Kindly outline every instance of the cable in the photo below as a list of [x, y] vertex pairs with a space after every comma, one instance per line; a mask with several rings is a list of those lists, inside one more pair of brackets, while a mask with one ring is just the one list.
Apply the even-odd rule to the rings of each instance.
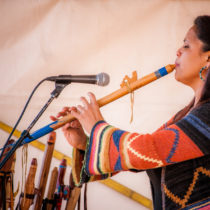
[[14, 127], [13, 128], [13, 129], [8, 138], [6, 141], [6, 142], [3, 148], [1, 153], [0, 158], [1, 159], [5, 149], [6, 149], [8, 142], [13, 134], [15, 130], [23, 116], [28, 105], [30, 101], [36, 90], [43, 82], [47, 80], [47, 78], [46, 78], [42, 80], [35, 86], [35, 87], [29, 97], [25, 105], [21, 114]]

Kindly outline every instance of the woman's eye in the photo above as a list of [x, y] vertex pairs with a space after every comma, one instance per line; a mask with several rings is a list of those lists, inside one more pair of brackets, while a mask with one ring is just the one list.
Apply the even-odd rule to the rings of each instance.
[[189, 45], [184, 45], [183, 48], [189, 48]]

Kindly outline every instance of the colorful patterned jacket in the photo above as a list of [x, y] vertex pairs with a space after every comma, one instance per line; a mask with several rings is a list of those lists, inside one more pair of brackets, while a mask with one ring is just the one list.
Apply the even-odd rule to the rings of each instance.
[[114, 127], [103, 121], [97, 122], [93, 128], [85, 152], [74, 150], [74, 157], [73, 178], [76, 185], [80, 185], [86, 182], [107, 178], [120, 171], [133, 170], [146, 170], [150, 178], [152, 190], [154, 210], [165, 209], [169, 210], [180, 209], [200, 209], [205, 210], [210, 209], [210, 101], [192, 111], [182, 119], [174, 124], [170, 121], [152, 134], [140, 134], [127, 132]]

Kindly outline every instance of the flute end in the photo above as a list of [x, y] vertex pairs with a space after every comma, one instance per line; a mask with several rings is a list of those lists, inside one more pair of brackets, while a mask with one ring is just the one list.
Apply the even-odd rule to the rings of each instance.
[[165, 67], [168, 73], [172, 72], [175, 68], [177, 66], [174, 64], [170, 64]]

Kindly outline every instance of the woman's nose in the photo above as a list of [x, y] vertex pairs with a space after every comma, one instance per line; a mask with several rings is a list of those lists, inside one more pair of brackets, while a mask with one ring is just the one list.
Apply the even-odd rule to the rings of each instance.
[[176, 55], [178, 56], [176, 57], [180, 57], [181, 55], [181, 49], [180, 47], [177, 51]]

